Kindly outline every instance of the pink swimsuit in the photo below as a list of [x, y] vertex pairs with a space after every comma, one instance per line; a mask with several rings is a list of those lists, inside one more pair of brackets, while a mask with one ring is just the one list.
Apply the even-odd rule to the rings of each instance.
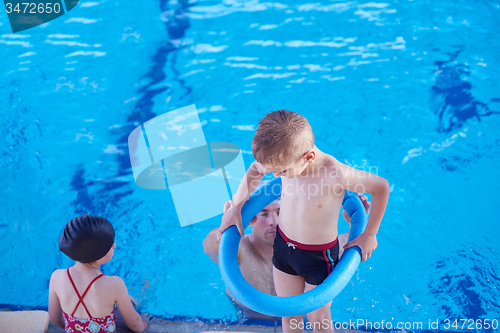
[[[71, 316], [63, 312], [65, 321], [65, 331], [68, 333], [76, 333], [80, 332], [89, 333], [98, 333], [115, 332], [116, 325], [115, 318], [115, 309], [108, 316], [101, 318], [93, 318], [89, 312], [83, 301], [83, 299], [93, 283], [105, 274], [102, 274], [96, 277], [88, 286], [81, 297], [71, 277], [68, 267], [67, 272], [68, 276], [79, 299], [79, 300]], [[73, 317], [74, 314], [81, 302], [82, 306], [83, 305], [90, 319], [80, 319]]]

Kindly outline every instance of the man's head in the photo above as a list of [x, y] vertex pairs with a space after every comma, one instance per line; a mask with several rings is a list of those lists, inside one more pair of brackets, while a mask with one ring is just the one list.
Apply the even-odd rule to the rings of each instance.
[[[278, 223], [280, 209], [281, 197], [279, 197], [269, 204], [262, 210], [249, 222], [252, 227], [252, 235], [268, 245], [273, 245], [276, 232], [276, 228]], [[256, 189], [254, 193], [260, 193], [260, 191], [264, 191], [264, 195], [268, 195], [267, 191], [272, 191], [274, 190], [264, 186], [270, 181], [268, 180], [262, 180], [258, 187]]]
[[280, 208], [280, 204], [275, 201], [267, 206], [254, 217], [250, 223], [252, 226], [252, 234], [257, 237], [264, 242], [270, 245], [273, 245], [275, 237], [276, 231], [276, 227], [278, 223], [279, 214]]
[[[306, 118], [294, 112], [286, 110], [278, 110], [269, 113], [260, 121], [252, 142], [252, 148], [253, 154], [256, 160], [276, 176], [285, 176], [292, 178], [301, 173], [311, 161], [311, 156], [310, 152], [314, 147], [314, 135], [311, 127]], [[314, 159], [314, 153], [312, 153], [312, 159]]]

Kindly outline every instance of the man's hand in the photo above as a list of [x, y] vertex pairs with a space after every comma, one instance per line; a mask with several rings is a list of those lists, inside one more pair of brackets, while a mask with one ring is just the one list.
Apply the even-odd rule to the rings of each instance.
[[234, 206], [233, 206], [231, 201], [227, 201], [224, 206], [224, 212], [221, 225], [219, 228], [218, 236], [219, 242], [223, 231], [224, 231], [232, 225], [236, 225], [242, 238], [244, 235], [244, 230], [242, 225], [242, 221], [241, 210]]
[[227, 201], [224, 205], [224, 213], [230, 208], [232, 203], [230, 199], [229, 201]]
[[[360, 192], [356, 192], [356, 193], [362, 202], [365, 208], [367, 215], [369, 215], [369, 211], [371, 206], [371, 202], [369, 201], [368, 200], [367, 196], [362, 196]], [[345, 220], [349, 223], [350, 223], [350, 218], [344, 208], [343, 212], [343, 216]]]

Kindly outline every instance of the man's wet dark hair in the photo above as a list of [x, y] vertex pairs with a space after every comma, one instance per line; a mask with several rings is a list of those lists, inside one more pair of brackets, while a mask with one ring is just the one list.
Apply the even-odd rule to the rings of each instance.
[[114, 228], [109, 221], [101, 217], [92, 215], [85, 214], [72, 219], [66, 226], [59, 240], [59, 249], [70, 258], [81, 263], [89, 263], [100, 259], [106, 255], [111, 248], [114, 242], [115, 234]]

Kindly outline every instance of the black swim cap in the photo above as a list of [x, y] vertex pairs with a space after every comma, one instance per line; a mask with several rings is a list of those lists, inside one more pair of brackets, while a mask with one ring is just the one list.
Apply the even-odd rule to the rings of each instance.
[[85, 214], [72, 219], [66, 226], [59, 240], [59, 249], [69, 257], [74, 260], [84, 263], [92, 262], [103, 258], [111, 248], [114, 242], [115, 232], [113, 227], [110, 222], [103, 218], [98, 216], [90, 215]]

